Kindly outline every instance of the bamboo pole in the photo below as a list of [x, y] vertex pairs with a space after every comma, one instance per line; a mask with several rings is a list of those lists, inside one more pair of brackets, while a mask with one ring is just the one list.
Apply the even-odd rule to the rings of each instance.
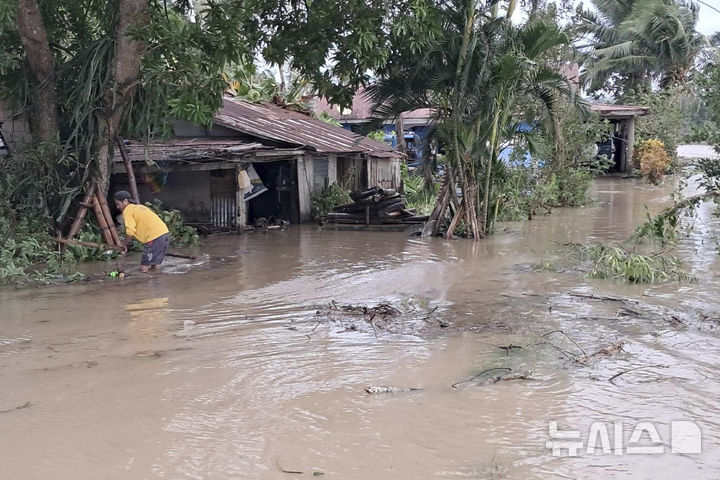
[[87, 210], [87, 206], [92, 200], [95, 188], [95, 183], [90, 183], [86, 191], [85, 196], [82, 202], [81, 201], [81, 206], [71, 226], [66, 239], [72, 239], [76, 235], [80, 228], [86, 214]]
[[451, 222], [449, 227], [445, 235], [445, 239], [449, 239], [453, 237], [454, 232], [458, 225], [458, 224], [464, 213], [464, 205], [461, 205], [457, 211]]
[[95, 199], [99, 204], [113, 240], [113, 245], [119, 245], [121, 244], [119, 236], [113, 220], [111, 214], [108, 204], [104, 196], [100, 192], [97, 188], [95, 194]]
[[130, 193], [134, 201], [139, 204], [140, 200], [135, 176], [133, 167], [128, 155], [127, 149], [121, 137], [117, 137], [117, 142], [120, 153], [124, 163], [128, 178]]
[[107, 223], [99, 203], [95, 197], [92, 204], [94, 212], [102, 233], [103, 237], [105, 241], [108, 245], [115, 245]]
[[84, 246], [89, 247], [118, 250], [120, 251], [124, 249], [120, 246], [110, 245], [100, 243], [81, 241], [68, 239], [58, 238], [53, 239], [58, 243], [64, 244]]

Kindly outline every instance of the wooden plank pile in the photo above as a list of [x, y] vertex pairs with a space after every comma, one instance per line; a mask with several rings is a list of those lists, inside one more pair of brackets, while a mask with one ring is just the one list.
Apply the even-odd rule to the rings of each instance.
[[417, 215], [415, 209], [406, 207], [406, 199], [394, 189], [384, 189], [377, 186], [364, 191], [354, 192], [350, 194], [353, 203], [338, 206], [320, 220], [325, 223], [369, 225], [396, 224], [416, 224], [426, 222], [429, 217], [425, 215]]

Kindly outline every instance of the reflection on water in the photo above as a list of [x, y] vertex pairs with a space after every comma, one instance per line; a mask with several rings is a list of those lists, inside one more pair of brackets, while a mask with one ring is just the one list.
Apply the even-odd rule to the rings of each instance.
[[[597, 204], [583, 209], [563, 209], [529, 223], [507, 224], [507, 232], [480, 243], [411, 238], [398, 234], [321, 231], [311, 226], [266, 234], [215, 237], [206, 241], [207, 258], [183, 275], [135, 276], [122, 281], [0, 293], [0, 411], [0, 456], [3, 478], [302, 478], [322, 473], [328, 478], [585, 478], [717, 478], [720, 468], [717, 371], [720, 343], [715, 333], [719, 268], [713, 245], [699, 230], [683, 243], [680, 253], [701, 281], [687, 285], [629, 286], [528, 269], [565, 242], [622, 240], [649, 211], [657, 212], [668, 202], [668, 192], [625, 180], [604, 179], [596, 187]], [[625, 442], [638, 421], [654, 421], [667, 453], [660, 455], [583, 455], [576, 458], [554, 458], [548, 448], [548, 422], [554, 419], [562, 430], [588, 432], [593, 421], [609, 425], [611, 441], [615, 423], [623, 425]], [[428, 328], [397, 335], [370, 329], [353, 331], [333, 323], [318, 322], [316, 310], [334, 300], [344, 304], [389, 302], [416, 308]], [[695, 420], [703, 431], [704, 452], [699, 455], [670, 454], [669, 425], [676, 420]], [[627, 341], [624, 352], [578, 365], [540, 339], [555, 329], [567, 333], [577, 344], [555, 333], [551, 342], [567, 351], [591, 353], [618, 341]], [[451, 389], [450, 385], [494, 366], [530, 373], [532, 380], [505, 381], [479, 386], [470, 381]], [[410, 393], [369, 395], [363, 391], [367, 385], [421, 388]], [[586, 298], [590, 295], [633, 299], [630, 315], [616, 301]], [[437, 329], [436, 318], [426, 313], [433, 305], [449, 329]], [[703, 207], [699, 219], [715, 223], [711, 208]], [[181, 260], [172, 259], [171, 272], [186, 268]]]

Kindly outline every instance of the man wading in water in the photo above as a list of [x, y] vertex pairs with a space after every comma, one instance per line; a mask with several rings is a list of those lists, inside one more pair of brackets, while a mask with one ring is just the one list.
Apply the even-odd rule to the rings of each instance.
[[128, 247], [134, 238], [144, 244], [140, 270], [146, 274], [150, 269], [154, 270], [163, 262], [169, 243], [169, 231], [165, 223], [151, 210], [145, 206], [135, 204], [128, 191], [117, 191], [113, 197], [117, 208], [122, 212], [125, 228], [125, 236], [122, 254], [127, 254]]

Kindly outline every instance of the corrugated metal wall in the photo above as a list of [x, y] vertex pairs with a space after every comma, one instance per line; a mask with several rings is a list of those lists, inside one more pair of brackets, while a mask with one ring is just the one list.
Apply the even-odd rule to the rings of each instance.
[[235, 227], [237, 212], [236, 198], [235, 194], [223, 196], [216, 195], [213, 191], [211, 198], [211, 224], [216, 227]]

